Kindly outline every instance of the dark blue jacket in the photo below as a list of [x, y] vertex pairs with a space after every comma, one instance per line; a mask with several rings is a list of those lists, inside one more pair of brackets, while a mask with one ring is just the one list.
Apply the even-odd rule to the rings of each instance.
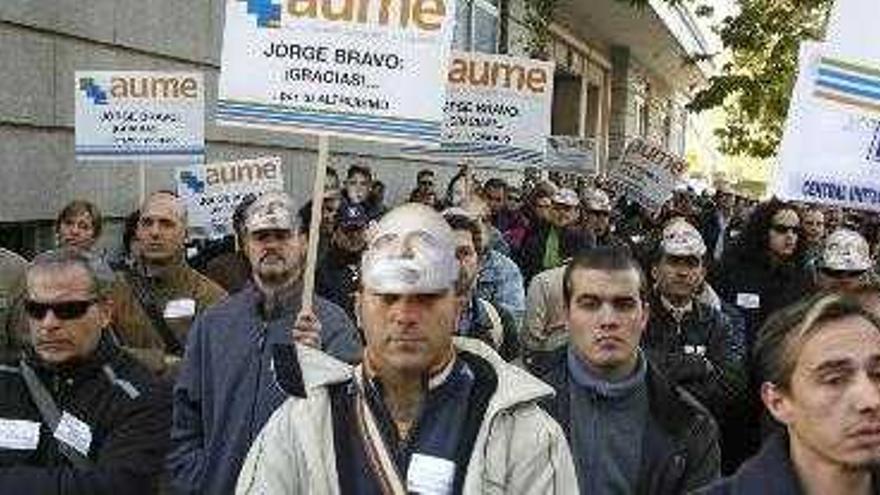
[[[273, 344], [289, 344], [293, 320], [300, 307], [300, 289], [291, 291], [275, 315], [262, 315], [262, 294], [251, 283], [239, 292], [205, 311], [197, 317], [188, 335], [187, 349], [174, 391], [173, 402], [172, 450], [167, 460], [173, 488], [179, 493], [233, 494], [238, 474], [252, 442], [274, 411], [288, 396], [276, 382], [271, 356]], [[325, 352], [350, 363], [359, 359], [360, 349], [356, 328], [339, 307], [317, 296], [313, 307], [322, 327], [322, 340]]]
[[[788, 437], [786, 433], [779, 432], [767, 438], [760, 452], [754, 457], [745, 462], [733, 476], [721, 480], [698, 493], [702, 495], [759, 495], [763, 494], [782, 495], [805, 495], [790, 460], [788, 445]], [[880, 494], [880, 483], [876, 469], [873, 473], [872, 493], [876, 495]]]

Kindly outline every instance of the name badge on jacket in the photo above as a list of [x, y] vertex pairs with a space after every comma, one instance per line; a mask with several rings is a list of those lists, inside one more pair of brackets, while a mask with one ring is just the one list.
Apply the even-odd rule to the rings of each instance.
[[75, 416], [65, 411], [62, 416], [56, 429], [53, 436], [57, 439], [73, 448], [84, 456], [88, 456], [89, 450], [92, 440], [92, 431], [88, 424], [87, 424]]
[[38, 447], [40, 432], [40, 423], [28, 420], [12, 419], [0, 419], [0, 449], [21, 450], [34, 450]]
[[455, 463], [449, 460], [424, 454], [414, 453], [411, 458], [407, 472], [407, 492], [429, 495], [446, 495], [452, 493], [454, 479], [456, 467]]
[[737, 293], [736, 300], [736, 305], [743, 308], [748, 309], [760, 309], [760, 297], [758, 294], [750, 293]]

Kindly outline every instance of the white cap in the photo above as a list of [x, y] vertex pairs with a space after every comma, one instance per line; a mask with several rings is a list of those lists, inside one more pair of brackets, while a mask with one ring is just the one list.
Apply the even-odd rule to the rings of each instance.
[[689, 223], [683, 220], [675, 220], [667, 225], [662, 232], [661, 248], [665, 254], [673, 256], [694, 256], [701, 257], [705, 255], [707, 248], [698, 230]]
[[455, 244], [453, 231], [441, 215], [430, 207], [415, 203], [409, 203], [391, 210], [370, 230], [367, 248], [362, 258], [361, 270], [364, 287], [373, 292], [391, 294], [419, 294], [442, 293], [455, 288], [459, 273], [459, 264], [455, 255]]
[[833, 270], [846, 271], [864, 271], [870, 269], [873, 264], [871, 259], [869, 246], [866, 240], [858, 232], [848, 229], [842, 228], [834, 231], [826, 239], [820, 262], [821, 267]]
[[284, 192], [269, 192], [259, 197], [247, 210], [245, 225], [245, 230], [249, 233], [264, 230], [296, 230], [297, 222], [291, 198]]
[[552, 197], [552, 202], [569, 206], [578, 206], [579, 200], [577, 194], [572, 190], [568, 188], [561, 188], [556, 191]]
[[607, 194], [603, 190], [596, 188], [588, 190], [585, 194], [586, 210], [609, 212], [611, 211], [611, 203]]

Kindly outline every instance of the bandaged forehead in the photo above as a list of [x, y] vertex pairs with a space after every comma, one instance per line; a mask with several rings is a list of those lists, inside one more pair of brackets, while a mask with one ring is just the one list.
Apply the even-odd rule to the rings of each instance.
[[394, 210], [385, 216], [371, 231], [367, 250], [362, 261], [363, 280], [365, 288], [380, 293], [440, 293], [454, 288], [458, 273], [458, 263], [455, 257], [455, 247], [452, 231], [440, 215], [426, 206], [409, 204]]

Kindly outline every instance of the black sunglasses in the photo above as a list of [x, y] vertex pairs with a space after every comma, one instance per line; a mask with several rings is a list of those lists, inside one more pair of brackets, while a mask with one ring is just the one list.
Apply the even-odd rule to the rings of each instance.
[[793, 233], [795, 234], [799, 233], [800, 227], [798, 226], [794, 226], [778, 224], [773, 224], [775, 225], [771, 225], [771, 230], [779, 234]]
[[76, 319], [82, 317], [97, 300], [91, 299], [89, 300], [65, 301], [50, 303], [46, 303], [30, 300], [26, 301], [24, 307], [27, 314], [32, 318], [36, 320], [42, 320], [47, 314], [50, 309], [58, 319], [65, 320]]

